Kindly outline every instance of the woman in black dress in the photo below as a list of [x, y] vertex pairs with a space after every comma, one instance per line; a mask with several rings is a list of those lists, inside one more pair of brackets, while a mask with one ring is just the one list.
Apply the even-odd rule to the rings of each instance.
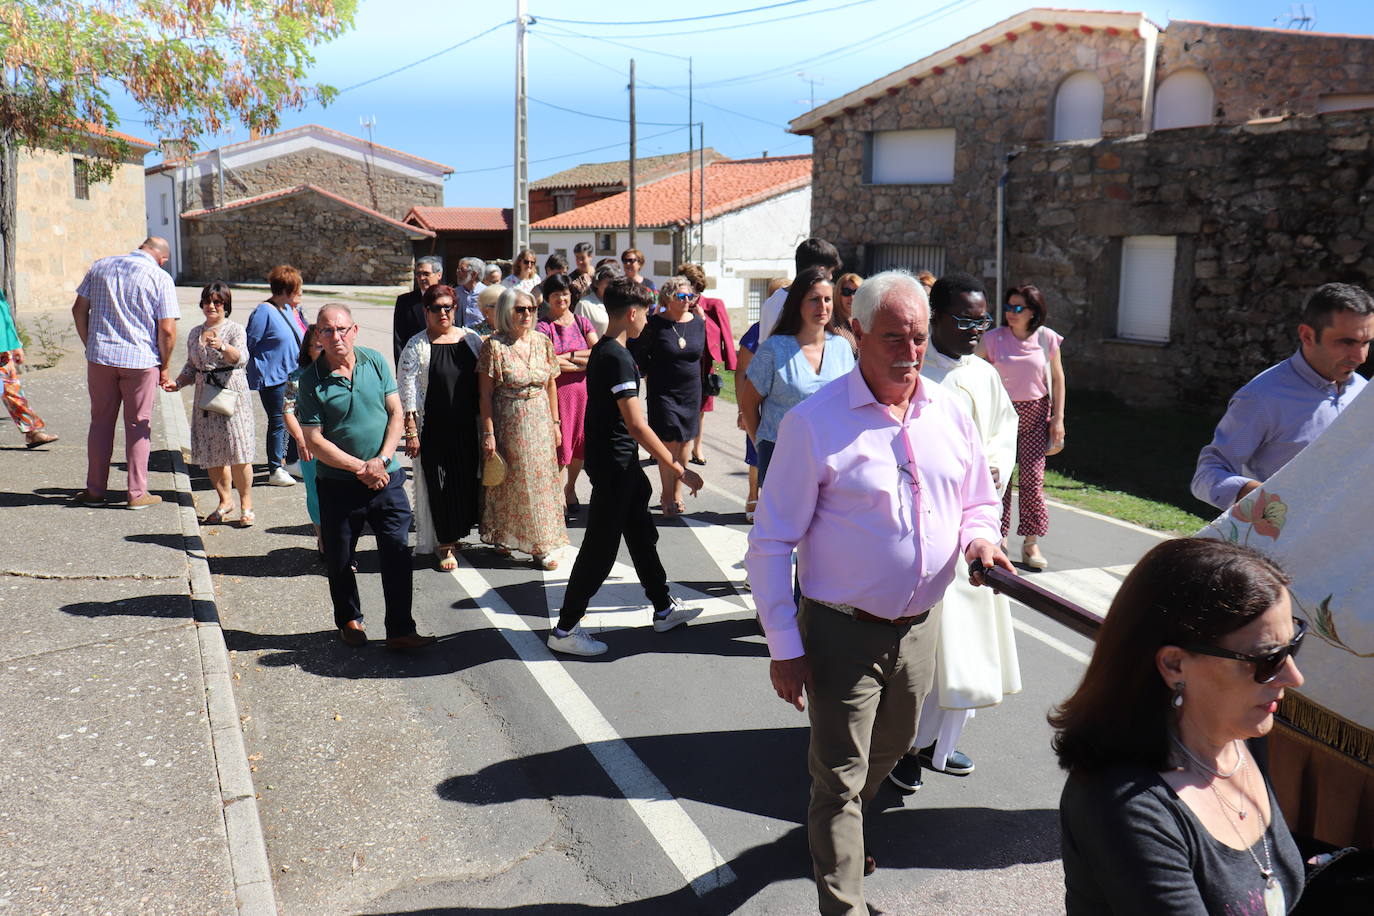
[[[675, 459], [685, 467], [691, 445], [699, 426], [702, 401], [702, 361], [706, 343], [706, 320], [691, 308], [695, 295], [686, 277], [676, 276], [664, 282], [658, 294], [660, 311], [649, 318], [644, 330], [632, 345], [632, 351], [647, 381], [647, 416], [649, 425]], [[671, 466], [660, 465], [662, 510], [665, 516], [675, 516], [685, 511], [680, 482]]]
[[455, 324], [455, 293], [449, 286], [436, 285], [426, 290], [423, 301], [427, 326], [404, 346], [398, 366], [398, 387], [405, 415], [404, 442], [406, 454], [414, 461], [415, 514], [418, 552], [435, 552], [442, 570], [456, 569], [454, 550], [469, 533], [479, 517], [478, 436], [478, 378], [476, 370], [481, 343], [478, 333]]

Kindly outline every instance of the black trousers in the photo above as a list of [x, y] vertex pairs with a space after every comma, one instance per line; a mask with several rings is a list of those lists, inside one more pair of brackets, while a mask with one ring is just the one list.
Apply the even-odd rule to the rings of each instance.
[[614, 564], [622, 536], [627, 546], [637, 575], [647, 597], [660, 612], [670, 605], [667, 577], [656, 550], [658, 533], [648, 507], [653, 489], [642, 468], [636, 465], [626, 470], [588, 474], [593, 483], [584, 538], [569, 578], [557, 627], [566, 631], [577, 625], [584, 615], [591, 599], [604, 583]]
[[364, 523], [370, 526], [376, 538], [385, 607], [385, 630], [388, 637], [411, 635], [417, 631], [412, 612], [412, 551], [408, 542], [412, 513], [404, 488], [405, 472], [398, 470], [390, 475], [389, 483], [379, 491], [370, 489], [356, 479], [344, 480], [319, 475], [316, 482], [320, 508], [322, 541], [336, 628], [363, 617], [356, 580], [351, 564]]

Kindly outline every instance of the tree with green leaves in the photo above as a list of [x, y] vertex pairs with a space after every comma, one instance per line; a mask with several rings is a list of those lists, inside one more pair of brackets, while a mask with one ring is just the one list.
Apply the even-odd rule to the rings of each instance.
[[357, 0], [5, 0], [0, 0], [0, 210], [1, 288], [13, 294], [17, 155], [21, 148], [80, 148], [98, 140], [87, 166], [90, 180], [108, 179], [128, 146], [109, 132], [119, 126], [110, 94], [122, 91], [141, 108], [150, 131], [165, 141], [180, 141], [180, 149], [193, 149], [198, 138], [238, 123], [259, 134], [277, 130], [282, 112], [332, 100], [335, 89], [306, 83], [312, 49], [352, 28]]

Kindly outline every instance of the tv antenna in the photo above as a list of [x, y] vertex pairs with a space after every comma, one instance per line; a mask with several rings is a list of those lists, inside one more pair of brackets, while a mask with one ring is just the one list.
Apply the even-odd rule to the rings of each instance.
[[1310, 31], [1315, 27], [1316, 21], [1315, 5], [1306, 3], [1291, 4], [1288, 13], [1275, 18], [1274, 22], [1283, 28]]
[[374, 143], [373, 134], [377, 121], [375, 115], [371, 115], [366, 118], [360, 117], [360, 125], [367, 135], [367, 147], [364, 151], [364, 166], [372, 208], [376, 210], [380, 209], [374, 174]]
[[[796, 75], [800, 79], [808, 84], [809, 90], [809, 99], [802, 99], [797, 101], [801, 103], [809, 104], [813, 110], [816, 106], [817, 102], [815, 88], [817, 83], [824, 84], [825, 80], [821, 77], [815, 74], [799, 71]], [[823, 99], [822, 102], [827, 101]]]

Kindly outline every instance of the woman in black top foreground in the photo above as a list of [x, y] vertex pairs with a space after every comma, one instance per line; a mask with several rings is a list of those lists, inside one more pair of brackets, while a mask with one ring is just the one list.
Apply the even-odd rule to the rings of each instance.
[[1303, 885], [1303, 862], [1247, 741], [1267, 735], [1284, 689], [1304, 683], [1293, 658], [1307, 628], [1292, 616], [1287, 576], [1266, 557], [1244, 546], [1210, 539], [1181, 539], [1162, 543], [1147, 554], [1127, 578], [1110, 608], [1085, 677], [1075, 694], [1051, 715], [1056, 753], [1069, 774], [1060, 805], [1067, 913], [1280, 916], [1295, 907]]

